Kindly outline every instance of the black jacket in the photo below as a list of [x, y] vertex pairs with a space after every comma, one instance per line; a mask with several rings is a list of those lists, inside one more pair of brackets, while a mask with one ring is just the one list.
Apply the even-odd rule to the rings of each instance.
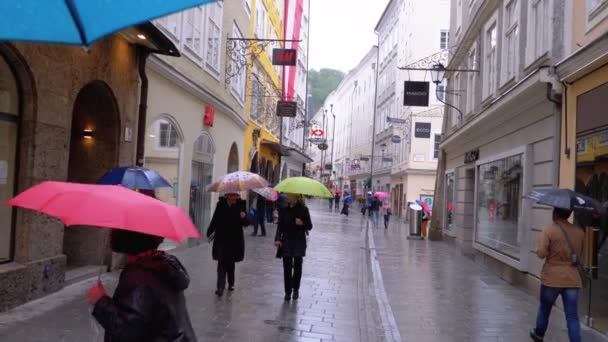
[[234, 205], [229, 206], [226, 199], [223, 196], [218, 202], [207, 233], [208, 238], [215, 233], [212, 250], [213, 260], [229, 262], [241, 262], [244, 258], [244, 238], [243, 227], [249, 225], [249, 221], [247, 215], [243, 220], [240, 216], [240, 212], [246, 212], [246, 203], [242, 200], [238, 200]]
[[144, 257], [133, 263], [128, 264], [122, 272], [116, 289], [112, 298], [105, 296], [97, 302], [92, 313], [105, 330], [105, 342], [136, 342], [140, 341], [167, 342], [192, 342], [197, 340], [192, 327], [187, 309], [183, 291], [188, 287], [190, 280], [187, 272], [176, 257], [160, 252]]
[[[304, 205], [299, 203], [292, 207], [287, 206], [287, 207], [279, 209], [279, 217], [275, 241], [280, 241], [282, 244], [282, 255], [286, 257], [304, 257], [306, 252], [307, 244], [306, 238], [307, 232], [313, 228], [308, 208]], [[298, 226], [294, 223], [296, 218], [300, 218], [303, 222], [303, 226]]]

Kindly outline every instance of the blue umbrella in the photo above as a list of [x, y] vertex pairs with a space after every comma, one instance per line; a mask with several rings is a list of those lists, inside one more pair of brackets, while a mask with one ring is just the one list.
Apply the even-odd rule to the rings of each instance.
[[166, 180], [156, 171], [140, 167], [134, 167], [121, 167], [115, 168], [107, 172], [102, 178], [98, 180], [97, 184], [116, 185], [122, 185], [130, 189], [152, 190], [157, 188], [166, 187], [171, 187], [171, 184]]
[[217, 0], [7, 0], [0, 2], [0, 40], [10, 40], [58, 43], [87, 46], [107, 35], [135, 25], [144, 22], [192, 7], [216, 1]]

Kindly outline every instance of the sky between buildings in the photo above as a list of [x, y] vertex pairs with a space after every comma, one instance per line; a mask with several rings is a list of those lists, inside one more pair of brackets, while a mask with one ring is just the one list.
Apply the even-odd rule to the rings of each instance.
[[311, 0], [310, 29], [310, 69], [330, 68], [347, 72], [355, 67], [373, 45], [377, 45], [377, 37], [373, 31], [383, 11], [389, 0]]

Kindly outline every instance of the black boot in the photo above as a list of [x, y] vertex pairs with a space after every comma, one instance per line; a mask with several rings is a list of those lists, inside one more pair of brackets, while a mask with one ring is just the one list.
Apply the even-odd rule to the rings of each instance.
[[294, 290], [292, 298], [294, 299], [292, 300], [298, 300], [299, 296], [299, 290]]
[[291, 293], [287, 292], [285, 295], [284, 300], [288, 302], [289, 301], [291, 300]]
[[215, 294], [219, 297], [221, 297], [223, 294], [223, 290], [219, 289], [215, 291]]
[[538, 342], [543, 342], [543, 337], [538, 336], [535, 331], [536, 330], [531, 330], [530, 333], [530, 337], [533, 341]]

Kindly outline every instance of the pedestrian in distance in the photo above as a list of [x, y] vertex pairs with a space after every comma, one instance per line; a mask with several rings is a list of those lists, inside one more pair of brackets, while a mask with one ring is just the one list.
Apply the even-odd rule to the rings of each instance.
[[235, 264], [244, 260], [244, 236], [243, 227], [249, 225], [249, 220], [245, 212], [245, 201], [241, 200], [239, 194], [233, 193], [229, 193], [219, 199], [209, 227], [207, 231], [207, 238], [213, 237], [212, 255], [214, 260], [218, 261], [217, 272], [217, 289], [215, 293], [218, 296], [222, 296], [226, 286], [226, 277], [228, 280], [228, 287], [229, 291], [234, 291], [235, 283]]
[[91, 288], [88, 293], [88, 300], [94, 307], [92, 314], [105, 331], [104, 342], [177, 341], [192, 342], [197, 340], [193, 330], [187, 309], [184, 291], [189, 285], [190, 279], [186, 270], [176, 257], [157, 250], [163, 238], [141, 233], [122, 230], [111, 230], [111, 248], [114, 252], [127, 254], [127, 263], [120, 275], [117, 287], [112, 297], [108, 296], [101, 282]]
[[296, 300], [299, 298], [299, 292], [302, 274], [302, 269], [303, 259], [306, 253], [308, 232], [313, 228], [310, 216], [309, 211], [300, 195], [292, 194], [287, 195], [288, 206], [284, 208], [279, 208], [279, 217], [277, 229], [275, 237], [275, 245], [279, 248], [283, 261], [284, 275], [285, 301]]
[[253, 196], [253, 200], [250, 207], [254, 210], [254, 216], [253, 221], [254, 229], [251, 235], [253, 236], [257, 236], [258, 230], [258, 225], [261, 229], [261, 236], [266, 236], [265, 220], [266, 210], [266, 200], [262, 195]]
[[389, 221], [390, 221], [390, 217], [392, 214], [392, 210], [389, 201], [387, 201], [385, 200], [382, 205], [382, 212], [384, 220], [384, 225], [385, 229], [388, 229]]
[[572, 211], [557, 208], [553, 209], [553, 224], [545, 227], [537, 243], [536, 255], [545, 260], [541, 275], [540, 302], [535, 329], [531, 331], [530, 336], [536, 342], [542, 341], [548, 328], [549, 318], [553, 307], [557, 299], [561, 294], [567, 325], [570, 342], [580, 342], [581, 338], [578, 311], [578, 298], [580, 290], [583, 286], [583, 279], [576, 265], [580, 263], [579, 257], [583, 254], [584, 232], [579, 226], [567, 222]]
[[371, 205], [370, 210], [372, 214], [372, 221], [374, 228], [378, 228], [379, 224], [379, 210], [380, 212], [381, 203], [378, 197], [374, 196], [371, 202]]
[[333, 196], [330, 198], [328, 198], [329, 206], [329, 210], [332, 211], [333, 209], [333, 203], [335, 195], [331, 195]]
[[335, 211], [338, 212], [340, 207], [341, 197], [340, 193], [338, 192], [336, 192], [334, 199], [335, 207]]
[[341, 213], [342, 214], [346, 216], [350, 215], [349, 214], [349, 198], [348, 193], [345, 193], [344, 196], [343, 201], [343, 205]]

